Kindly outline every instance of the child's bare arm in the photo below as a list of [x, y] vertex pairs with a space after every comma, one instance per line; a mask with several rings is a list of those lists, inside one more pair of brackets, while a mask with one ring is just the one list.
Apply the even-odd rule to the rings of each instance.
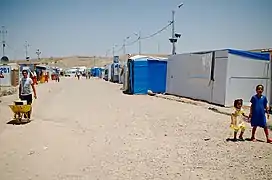
[[235, 117], [234, 114], [231, 114], [231, 125], [234, 125], [235, 121]]
[[242, 113], [243, 116], [247, 118], [249, 118], [249, 116], [244, 113]]

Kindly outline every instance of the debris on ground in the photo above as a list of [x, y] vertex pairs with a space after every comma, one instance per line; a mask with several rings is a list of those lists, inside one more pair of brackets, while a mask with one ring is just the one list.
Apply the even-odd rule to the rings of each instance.
[[17, 88], [15, 87], [1, 87], [0, 96], [0, 97], [5, 96], [13, 95], [14, 94], [17, 92]]

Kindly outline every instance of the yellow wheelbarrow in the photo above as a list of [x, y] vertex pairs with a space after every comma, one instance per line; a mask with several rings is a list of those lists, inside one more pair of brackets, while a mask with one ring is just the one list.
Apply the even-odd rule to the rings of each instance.
[[28, 112], [30, 112], [32, 108], [32, 106], [31, 105], [27, 105], [24, 101], [14, 101], [14, 104], [13, 105], [9, 105], [10, 109], [13, 111], [14, 115], [14, 120], [18, 123], [22, 123], [22, 119], [26, 119], [27, 123], [28, 122], [30, 121], [28, 116]]

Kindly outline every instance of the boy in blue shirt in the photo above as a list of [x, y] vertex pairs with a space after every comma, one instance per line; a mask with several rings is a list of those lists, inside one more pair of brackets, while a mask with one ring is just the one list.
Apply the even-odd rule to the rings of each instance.
[[272, 143], [272, 140], [270, 139], [269, 138], [269, 133], [266, 121], [266, 118], [265, 113], [267, 113], [267, 119], [269, 119], [269, 109], [267, 105], [268, 103], [267, 98], [263, 95], [262, 95], [264, 88], [264, 86], [262, 85], [257, 85], [256, 88], [256, 95], [252, 96], [251, 100], [250, 101], [251, 103], [249, 119], [250, 117], [251, 119], [252, 132], [251, 141], [256, 141], [255, 137], [255, 133], [258, 126], [259, 127], [263, 128], [266, 136], [267, 142], [268, 143]]

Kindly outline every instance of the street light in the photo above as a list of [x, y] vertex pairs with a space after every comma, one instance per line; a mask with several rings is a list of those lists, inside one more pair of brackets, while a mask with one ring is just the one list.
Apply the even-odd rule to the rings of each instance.
[[137, 36], [138, 42], [138, 46], [139, 56], [141, 53], [141, 31], [138, 32], [140, 33], [134, 33], [135, 36]]
[[24, 44], [25, 48], [25, 56], [27, 61], [30, 59], [28, 55], [28, 49], [30, 46], [28, 42], [29, 41], [25, 41], [25, 46]]
[[119, 46], [117, 45], [113, 45], [113, 58], [115, 55], [115, 48]]
[[108, 49], [106, 52], [106, 57], [108, 57], [108, 53], [112, 50]]
[[41, 52], [38, 48], [36, 52], [38, 59], [39, 60], [40, 60], [40, 56]]
[[0, 33], [2, 36], [2, 46], [3, 50], [2, 48], [3, 58], [5, 55], [5, 50], [6, 44], [5, 37], [7, 33], [7, 31], [5, 27], [6, 26], [2, 26], [2, 30], [1, 28]]
[[126, 41], [131, 37], [129, 36], [127, 37], [123, 40], [123, 52], [125, 56], [126, 54]]
[[179, 6], [178, 4], [178, 8], [180, 8], [185, 4], [181, 3]]
[[[170, 43], [172, 43], [172, 55], [176, 54], [176, 48], [175, 44], [177, 43], [177, 38], [180, 38], [181, 36], [181, 34], [176, 33], [175, 30], [175, 10], [172, 10], [172, 22], [171, 20], [172, 26], [172, 37], [168, 40], [170, 40]], [[180, 8], [185, 4], [182, 3], [177, 6], [179, 8]]]

